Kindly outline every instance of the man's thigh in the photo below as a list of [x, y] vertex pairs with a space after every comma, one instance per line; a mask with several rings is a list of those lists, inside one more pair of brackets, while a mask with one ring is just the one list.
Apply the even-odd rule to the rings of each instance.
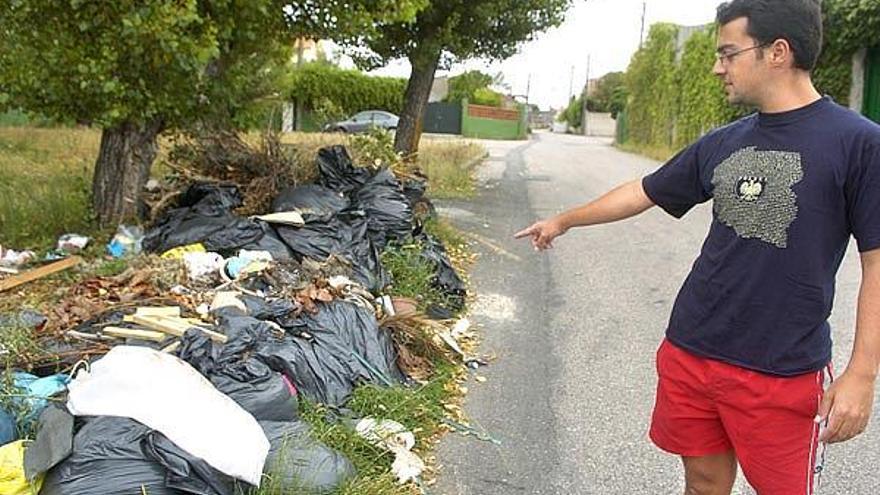
[[825, 373], [821, 371], [793, 377], [774, 377], [738, 368], [732, 376], [729, 388], [719, 401], [719, 409], [723, 423], [747, 480], [761, 495], [813, 494], [819, 427], [814, 421], [823, 394]]

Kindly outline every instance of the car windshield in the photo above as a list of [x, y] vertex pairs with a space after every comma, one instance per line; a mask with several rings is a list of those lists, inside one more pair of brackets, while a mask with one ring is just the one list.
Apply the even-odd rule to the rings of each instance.
[[352, 120], [370, 120], [370, 116], [371, 116], [370, 112], [362, 112], [357, 114], [352, 117]]

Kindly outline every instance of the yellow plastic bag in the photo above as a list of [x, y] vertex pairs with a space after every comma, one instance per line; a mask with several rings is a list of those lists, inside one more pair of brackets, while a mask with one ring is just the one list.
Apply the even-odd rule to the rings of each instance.
[[205, 246], [199, 243], [176, 247], [161, 254], [161, 258], [166, 259], [183, 259], [184, 254], [189, 253], [195, 253], [199, 252], [202, 253], [207, 252]]
[[29, 483], [26, 478], [24, 470], [24, 463], [25, 441], [21, 440], [4, 445], [0, 449], [0, 494], [7, 495], [36, 495], [40, 490], [43, 479], [42, 474], [37, 478], [33, 484]]

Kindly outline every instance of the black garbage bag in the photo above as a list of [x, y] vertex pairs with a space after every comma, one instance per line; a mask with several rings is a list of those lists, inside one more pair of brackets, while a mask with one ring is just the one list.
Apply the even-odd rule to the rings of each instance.
[[271, 490], [275, 490], [279, 493], [310, 493], [321, 494], [334, 491], [342, 484], [356, 476], [356, 468], [344, 455], [313, 439], [309, 425], [304, 422], [259, 422], [271, 445], [265, 468], [266, 477], [264, 482]]
[[414, 223], [420, 224], [430, 218], [436, 217], [436, 208], [426, 195], [426, 180], [420, 179], [408, 179], [403, 182], [403, 193], [406, 197], [409, 203], [414, 219]]
[[319, 183], [332, 190], [346, 194], [360, 188], [373, 176], [369, 169], [354, 166], [346, 148], [340, 145], [319, 149], [317, 160], [320, 176]]
[[320, 303], [316, 315], [305, 314], [296, 319], [284, 322], [288, 335], [278, 338], [258, 328], [257, 321], [249, 317], [221, 318], [220, 326], [229, 334], [237, 329], [247, 329], [258, 342], [255, 349], [256, 356], [275, 370], [283, 372], [296, 386], [298, 393], [313, 401], [333, 406], [344, 405], [357, 385], [362, 383], [385, 384], [401, 383], [406, 379], [396, 364], [397, 356], [390, 334], [379, 327], [375, 317], [371, 311], [346, 301], [336, 300], [329, 303]]
[[228, 186], [209, 184], [195, 184], [184, 193], [177, 207], [165, 213], [155, 225], [147, 232], [143, 241], [143, 248], [149, 252], [163, 252], [176, 247], [201, 242], [210, 251], [229, 251], [259, 240], [263, 235], [263, 230], [258, 223], [233, 214], [232, 210], [242, 204], [241, 193], [233, 186]]
[[432, 281], [432, 285], [442, 291], [447, 300], [447, 308], [456, 311], [460, 310], [464, 307], [466, 295], [466, 286], [451, 264], [443, 244], [425, 232], [419, 234], [417, 238], [423, 246], [421, 256], [432, 264], [435, 273]]
[[299, 258], [310, 258], [317, 261], [324, 261], [333, 254], [351, 263], [352, 279], [372, 291], [379, 291], [390, 283], [389, 276], [380, 262], [379, 251], [367, 235], [368, 219], [362, 214], [350, 211], [339, 215], [327, 222], [311, 222], [302, 227], [292, 227], [280, 226], [276, 229], [286, 243]]
[[189, 455], [162, 435], [131, 419], [119, 417], [102, 416], [78, 420], [84, 423], [75, 434], [72, 454], [66, 459], [47, 473], [40, 495], [128, 495], [146, 493], [153, 495], [176, 495], [185, 494], [208, 495], [232, 495], [234, 484], [231, 478], [213, 469], [202, 460]]
[[294, 254], [280, 237], [274, 227], [267, 222], [259, 220], [253, 220], [253, 223], [258, 224], [262, 231], [262, 237], [241, 246], [239, 248], [256, 251], [266, 251], [270, 253], [275, 261], [288, 261], [294, 259]]
[[218, 390], [228, 396], [258, 420], [275, 421], [292, 421], [298, 418], [298, 403], [281, 373], [272, 370], [263, 362], [250, 355], [256, 345], [255, 334], [267, 332], [261, 323], [255, 323], [255, 328], [250, 332], [245, 329], [233, 329], [226, 344], [214, 344], [204, 333], [190, 330], [183, 337], [179, 357], [190, 364], [211, 381]]
[[411, 236], [413, 216], [409, 201], [405, 195], [399, 182], [392, 172], [387, 168], [380, 171], [367, 182], [354, 194], [355, 198], [354, 205], [361, 209], [367, 214], [368, 222], [368, 235], [380, 251], [385, 248], [389, 241], [404, 240]]
[[319, 221], [325, 222], [349, 207], [350, 202], [344, 194], [330, 189], [318, 184], [307, 184], [283, 190], [275, 199], [272, 204], [272, 211], [277, 212], [298, 211], [306, 222]]

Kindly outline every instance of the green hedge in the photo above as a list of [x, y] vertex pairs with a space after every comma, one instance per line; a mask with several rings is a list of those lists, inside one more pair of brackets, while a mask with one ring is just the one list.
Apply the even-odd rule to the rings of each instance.
[[[651, 27], [647, 41], [633, 56], [626, 74], [626, 87], [630, 94], [626, 110], [627, 132], [620, 134], [635, 144], [680, 149], [709, 130], [744, 115], [748, 110], [727, 105], [723, 87], [711, 71], [715, 50], [715, 28], [710, 25], [704, 30], [695, 33], [685, 42], [679, 62], [674, 59], [678, 27], [668, 24], [656, 24]], [[880, 45], [880, 0], [825, 0], [823, 4], [825, 44], [813, 79], [820, 92], [829, 94], [841, 104], [848, 104], [851, 81], [852, 56], [860, 47]]]
[[671, 146], [674, 126], [670, 125], [674, 120], [677, 113], [677, 91], [675, 85], [675, 47], [678, 30], [677, 26], [669, 24], [656, 24], [651, 27], [648, 38], [642, 48], [635, 53], [631, 60], [625, 79], [630, 95], [628, 107], [629, 138], [637, 142]]
[[362, 110], [374, 109], [383, 110], [398, 114], [402, 111], [407, 79], [397, 78], [368, 76], [356, 70], [346, 70], [324, 63], [311, 63], [295, 69], [290, 76], [285, 93], [293, 100], [301, 102], [308, 110], [326, 106], [329, 101], [334, 107], [347, 116]]
[[843, 104], [848, 103], [851, 86], [851, 75], [852, 57], [859, 48], [880, 45], [880, 0], [824, 0], [823, 5], [825, 41], [817, 69], [814, 74], [814, 80], [819, 91], [830, 95], [837, 101]]

